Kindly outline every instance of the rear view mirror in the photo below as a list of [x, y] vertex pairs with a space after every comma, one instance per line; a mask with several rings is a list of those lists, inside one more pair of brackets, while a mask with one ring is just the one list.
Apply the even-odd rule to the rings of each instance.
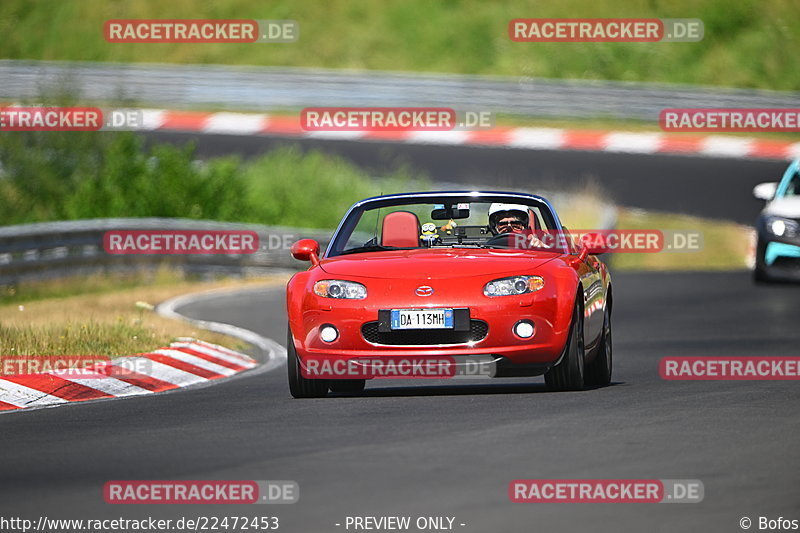
[[774, 182], [765, 182], [758, 185], [754, 187], [753, 192], [754, 197], [761, 200], [768, 201], [772, 200], [774, 198], [777, 188], [778, 184]]
[[442, 204], [439, 204], [431, 211], [431, 220], [456, 220], [469, 218], [470, 215], [469, 204], [463, 204], [442, 206]]

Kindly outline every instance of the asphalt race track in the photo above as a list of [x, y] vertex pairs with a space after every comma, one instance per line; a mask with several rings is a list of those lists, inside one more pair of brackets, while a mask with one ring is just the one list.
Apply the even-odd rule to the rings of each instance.
[[[292, 400], [289, 394], [284, 366], [269, 373], [250, 373], [212, 386], [152, 396], [1, 415], [0, 512], [4, 516], [75, 518], [239, 516], [279, 516], [282, 532], [343, 532], [345, 516], [455, 516], [455, 529], [466, 532], [607, 531], [740, 531], [739, 518], [758, 516], [800, 518], [800, 486], [797, 482], [800, 393], [794, 382], [668, 382], [658, 376], [658, 361], [665, 356], [796, 356], [800, 345], [800, 285], [756, 286], [747, 272], [727, 273], [614, 273], [614, 385], [577, 393], [548, 393], [541, 378], [485, 381], [374, 381], [362, 397], [333, 396], [322, 400]], [[761, 206], [749, 195], [753, 184], [779, 177], [785, 162], [442, 146], [155, 133], [147, 138], [180, 142], [196, 138], [200, 156], [237, 152], [250, 157], [281, 143], [297, 143], [338, 153], [377, 173], [405, 163], [437, 180], [531, 188], [570, 189], [595, 180], [620, 204], [752, 223]], [[300, 501], [292, 505], [212, 506], [116, 506], [103, 503], [102, 484], [114, 479], [196, 479], [293, 480], [300, 484]], [[705, 485], [705, 501], [694, 504], [512, 504], [508, 497], [509, 481], [524, 479], [700, 479]], [[273, 288], [226, 296], [177, 309], [188, 316], [234, 324], [285, 343], [284, 292]]]
[[[369, 385], [364, 396], [306, 400], [290, 399], [284, 367], [266, 374], [248, 375], [209, 387], [147, 397], [7, 414], [1, 417], [3, 459], [0, 463], [0, 508], [5, 516], [68, 518], [228, 515], [280, 516], [281, 532], [341, 532], [346, 515], [455, 516], [456, 530], [468, 532], [603, 531], [738, 531], [741, 516], [796, 517], [800, 512], [798, 436], [800, 392], [794, 382], [670, 382], [659, 379], [658, 360], [666, 355], [797, 355], [800, 342], [800, 286], [757, 286], [743, 273], [617, 274], [615, 278], [615, 383], [609, 388], [573, 393], [546, 393], [540, 378], [484, 381], [457, 386], [447, 382], [379, 381]], [[300, 487], [300, 501], [292, 505], [209, 506], [114, 506], [103, 503], [102, 484], [112, 479], [245, 479], [296, 480]], [[506, 496], [509, 481], [520, 478], [700, 479], [705, 484], [705, 501], [693, 504], [511, 504]], [[278, 340], [286, 339], [282, 289], [273, 288], [232, 295], [178, 309], [188, 316], [230, 322]]]
[[334, 140], [284, 138], [268, 136], [200, 135], [192, 133], [152, 132], [145, 135], [151, 140], [184, 144], [190, 141], [196, 143], [198, 156], [205, 157], [238, 154], [249, 157], [263, 153], [281, 144], [314, 148], [341, 155], [378, 176], [403, 165], [436, 181], [483, 185], [490, 183], [495, 190], [512, 190], [522, 187], [534, 193], [538, 188], [551, 191], [580, 189], [589, 184], [606, 192], [611, 200], [619, 205], [729, 220], [752, 226], [764, 203], [753, 198], [751, 191], [756, 184], [767, 181], [779, 181], [787, 165], [784, 161], [712, 158], [675, 155], [655, 155], [578, 151], [522, 150], [494, 147], [432, 145]]

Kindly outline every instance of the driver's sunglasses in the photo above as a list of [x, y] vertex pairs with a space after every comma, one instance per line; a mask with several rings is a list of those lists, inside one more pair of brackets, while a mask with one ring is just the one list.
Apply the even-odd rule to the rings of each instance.
[[497, 223], [497, 228], [510, 227], [514, 229], [521, 230], [525, 228], [524, 223], [520, 221], [501, 221]]

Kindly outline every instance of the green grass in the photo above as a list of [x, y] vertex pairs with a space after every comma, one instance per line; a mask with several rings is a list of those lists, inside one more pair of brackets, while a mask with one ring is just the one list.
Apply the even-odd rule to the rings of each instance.
[[168, 345], [171, 339], [170, 335], [160, 335], [152, 331], [142, 322], [125, 322], [120, 320], [115, 323], [107, 324], [90, 320], [85, 322], [76, 321], [54, 325], [32, 326], [16, 326], [8, 327], [0, 324], [0, 336], [4, 350], [4, 357], [15, 355], [101, 355], [116, 356], [133, 355]]
[[[505, 75], [518, 78], [521, 84], [531, 77], [670, 82], [790, 90], [800, 90], [800, 69], [796, 68], [800, 47], [800, 3], [795, 0], [626, 0], [511, 0], [499, 3], [482, 0], [342, 0], [315, 1], [289, 0], [228, 0], [220, 3], [195, 0], [147, 0], [109, 2], [105, 0], [4, 0], [0, 4], [0, 52], [4, 58], [21, 59], [138, 62], [205, 63], [270, 66], [295, 66]], [[102, 39], [102, 22], [114, 18], [212, 18], [295, 19], [300, 24], [300, 40], [285, 44], [111, 44]], [[633, 17], [698, 18], [705, 22], [705, 39], [697, 43], [515, 43], [506, 34], [510, 18]]]

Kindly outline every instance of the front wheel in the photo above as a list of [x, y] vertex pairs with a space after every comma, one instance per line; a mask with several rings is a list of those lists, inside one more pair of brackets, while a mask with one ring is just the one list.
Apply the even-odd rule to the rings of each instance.
[[753, 280], [757, 283], [762, 283], [769, 282], [771, 279], [768, 272], [765, 259], [766, 253], [766, 245], [761, 238], [758, 238], [756, 249], [755, 265], [753, 272]]
[[301, 372], [300, 365], [300, 361], [297, 355], [291, 332], [289, 332], [287, 340], [287, 357], [288, 377], [290, 392], [294, 398], [319, 398], [326, 397], [328, 393], [329, 381], [322, 379], [309, 379], [304, 377]]
[[545, 375], [545, 382], [549, 389], [556, 391], [573, 391], [584, 390], [584, 349], [583, 326], [583, 314], [580, 307], [576, 301], [573, 314], [570, 332], [565, 350], [560, 362], [549, 370]]

